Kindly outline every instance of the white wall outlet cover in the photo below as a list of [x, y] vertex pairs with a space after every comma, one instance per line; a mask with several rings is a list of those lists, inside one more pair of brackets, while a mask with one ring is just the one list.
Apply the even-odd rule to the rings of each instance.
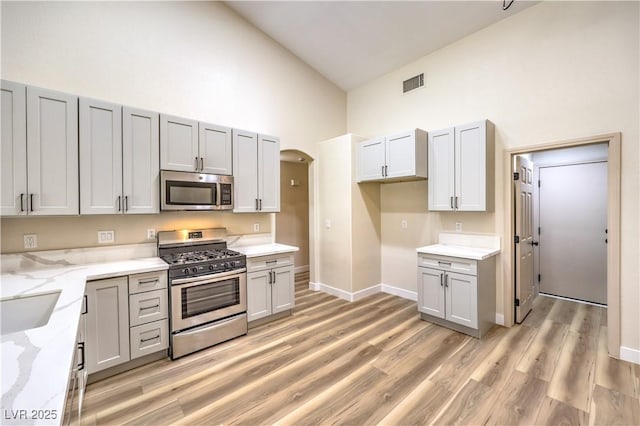
[[259, 232], [260, 230], [260, 225], [259, 223], [255, 223], [253, 226], [254, 232]]
[[111, 243], [115, 242], [115, 234], [113, 230], [108, 230], [104, 231], [98, 231], [98, 243], [101, 244]]
[[457, 232], [461, 232], [462, 230], [462, 223], [460, 222], [456, 222], [455, 225], [455, 229]]
[[331, 221], [330, 219], [326, 219], [325, 222], [325, 228], [330, 229], [331, 227]]
[[37, 235], [35, 234], [25, 234], [24, 237], [24, 248], [26, 249], [30, 249], [37, 248]]
[[154, 229], [147, 229], [147, 239], [151, 240], [156, 238], [156, 230]]
[[401, 223], [401, 227], [402, 229], [406, 229], [408, 228], [408, 224], [407, 220], [402, 220]]

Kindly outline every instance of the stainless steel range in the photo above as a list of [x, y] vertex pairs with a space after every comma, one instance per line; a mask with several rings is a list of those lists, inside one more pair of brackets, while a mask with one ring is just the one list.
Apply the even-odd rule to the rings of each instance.
[[243, 254], [228, 249], [224, 238], [224, 228], [197, 230], [165, 231], [158, 232], [158, 252], [160, 257], [169, 264], [170, 336], [170, 357], [174, 359], [247, 333], [246, 258]]

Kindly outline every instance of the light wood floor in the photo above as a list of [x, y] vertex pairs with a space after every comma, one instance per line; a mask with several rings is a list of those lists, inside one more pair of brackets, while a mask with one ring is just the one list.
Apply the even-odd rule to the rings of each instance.
[[249, 331], [248, 335], [175, 361], [161, 360], [88, 386], [83, 424], [277, 424], [347, 424], [351, 425], [388, 424], [543, 424], [640, 425], [640, 366], [609, 358], [606, 353], [606, 309], [542, 297], [523, 324], [509, 329], [497, 326], [481, 341], [420, 320], [414, 302], [382, 293], [351, 303], [308, 289], [308, 277], [297, 276], [295, 315]]

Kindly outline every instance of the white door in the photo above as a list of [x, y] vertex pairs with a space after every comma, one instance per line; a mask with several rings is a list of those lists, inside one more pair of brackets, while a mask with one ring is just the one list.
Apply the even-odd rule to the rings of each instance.
[[271, 294], [272, 292], [271, 285], [269, 282], [269, 275], [270, 271], [260, 271], [258, 272], [251, 272], [247, 273], [247, 321], [252, 321], [271, 315], [272, 311], [271, 312], [272, 307], [271, 302], [272, 298]]
[[24, 85], [3, 80], [0, 84], [1, 92], [1, 122], [0, 126], [1, 138], [1, 163], [0, 178], [1, 182], [0, 195], [0, 216], [27, 215], [27, 167], [26, 117], [26, 89]]
[[454, 148], [454, 128], [450, 128], [428, 133], [428, 206], [430, 211], [450, 211], [454, 209], [455, 176], [454, 167], [455, 163]]
[[80, 197], [80, 214], [111, 214], [122, 213], [125, 208], [122, 187], [122, 109], [120, 105], [84, 98], [79, 98], [79, 109]]
[[516, 322], [521, 323], [532, 308], [535, 293], [533, 276], [534, 272], [533, 229], [533, 167], [531, 162], [525, 158], [518, 156], [516, 159], [514, 181], [515, 215], [515, 235], [518, 241], [515, 245], [515, 296], [516, 300], [515, 313]]
[[540, 230], [540, 292], [573, 298], [606, 305], [606, 287], [607, 167], [607, 162], [590, 163], [540, 168], [539, 210]]
[[190, 172], [199, 171], [202, 162], [199, 154], [198, 145], [198, 122], [194, 120], [160, 114], [160, 159], [161, 169], [165, 170], [184, 171]]
[[455, 186], [454, 206], [456, 210], [465, 211], [483, 211], [487, 210], [486, 201], [486, 173], [493, 173], [493, 170], [486, 171], [486, 120], [474, 123], [455, 127], [455, 171], [456, 175]]
[[477, 308], [478, 304], [477, 291], [477, 277], [458, 273], [446, 272], [445, 281], [446, 319], [461, 325], [475, 329], [478, 325], [477, 319], [478, 315]]
[[233, 165], [234, 187], [234, 212], [254, 212], [258, 210], [258, 151], [257, 134], [241, 130], [233, 129]]
[[128, 293], [127, 276], [115, 278], [88, 282], [86, 287], [87, 305], [86, 323], [87, 331], [86, 340], [87, 368], [89, 374], [126, 362], [130, 359], [129, 342], [129, 330]]
[[202, 159], [202, 172], [207, 173], [225, 175], [232, 175], [232, 132], [230, 128], [201, 122], [199, 125], [199, 152]]
[[357, 155], [357, 181], [381, 180], [384, 176], [385, 156], [385, 137], [380, 137], [370, 140], [361, 142], [358, 144]]
[[278, 138], [264, 135], [258, 135], [258, 188], [259, 208], [260, 212], [280, 212], [280, 144]]
[[385, 177], [388, 178], [408, 176], [412, 176], [416, 174], [415, 165], [416, 167], [416, 152], [415, 131], [409, 131], [386, 137], [385, 152]]
[[27, 87], [27, 163], [29, 198], [29, 215], [77, 215], [79, 211], [78, 162], [78, 97], [71, 95], [33, 87]]
[[418, 311], [440, 318], [445, 318], [445, 300], [444, 275], [444, 271], [428, 268], [418, 267]]
[[123, 107], [122, 117], [123, 137], [122, 135], [123, 153], [122, 161], [123, 165], [123, 193], [125, 200], [125, 214], [148, 214], [159, 213], [159, 114], [154, 112], [131, 108]]
[[288, 310], [293, 308], [294, 304], [294, 273], [292, 267], [275, 268], [272, 272], [272, 313], [274, 314]]

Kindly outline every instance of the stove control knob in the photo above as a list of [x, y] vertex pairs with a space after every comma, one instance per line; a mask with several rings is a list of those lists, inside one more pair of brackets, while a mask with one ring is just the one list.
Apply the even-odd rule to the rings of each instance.
[[224, 262], [223, 266], [225, 269], [229, 268], [229, 264], [228, 262]]
[[198, 270], [197, 267], [193, 267], [191, 270], [193, 274], [197, 273]]
[[184, 274], [187, 275], [188, 275], [190, 271], [189, 270], [188, 268], [185, 268], [183, 271]]
[[211, 272], [212, 270], [213, 272], [214, 268], [213, 264], [210, 264], [208, 268]]

